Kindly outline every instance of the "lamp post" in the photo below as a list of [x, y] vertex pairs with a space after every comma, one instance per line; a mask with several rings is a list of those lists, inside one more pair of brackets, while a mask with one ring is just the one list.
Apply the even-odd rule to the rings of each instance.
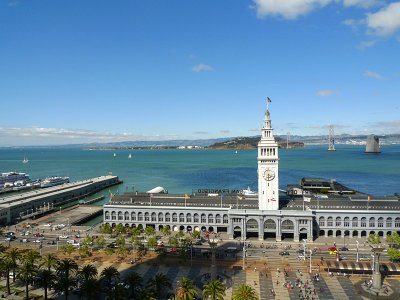
[[309, 272], [311, 275], [312, 271], [312, 251], [310, 248], [309, 253], [310, 251], [310, 258], [309, 256], [310, 259]]
[[243, 262], [242, 269], [245, 270], [245, 264], [246, 250], [245, 243], [244, 241], [243, 248]]
[[211, 262], [211, 280], [217, 279], [216, 278], [216, 273], [215, 256], [215, 251], [218, 243], [218, 239], [214, 238], [209, 238], [208, 242], [210, 246], [211, 250], [212, 257]]
[[302, 242], [303, 240], [303, 246], [304, 260], [306, 260], [307, 245], [307, 239], [303, 239]]
[[357, 239], [356, 242], [356, 262], [359, 262], [359, 243]]

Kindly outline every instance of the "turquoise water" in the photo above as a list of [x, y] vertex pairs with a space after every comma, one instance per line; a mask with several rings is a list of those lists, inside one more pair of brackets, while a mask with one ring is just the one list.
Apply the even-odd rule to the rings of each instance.
[[[8, 149], [4, 148], [0, 150], [0, 172], [15, 171], [28, 173], [33, 180], [50, 176], [69, 176], [72, 181], [98, 176], [110, 173], [119, 176], [125, 183], [117, 187], [113, 187], [111, 191], [121, 193], [134, 190], [146, 191], [156, 186], [163, 186], [171, 193], [191, 193], [192, 189], [205, 188], [216, 188], [241, 189], [250, 186], [253, 190], [257, 190], [257, 173], [256, 150], [240, 150], [237, 154], [229, 150], [178, 150], [90, 151], [77, 149], [25, 148]], [[400, 192], [400, 145], [382, 146], [382, 154], [364, 154], [365, 146], [337, 145], [337, 152], [329, 152], [326, 145], [306, 146], [302, 149], [280, 149], [280, 170], [279, 174], [280, 182], [280, 188], [285, 189], [288, 183], [297, 183], [303, 176], [315, 176], [329, 179], [334, 178], [338, 181], [352, 188], [375, 195], [392, 195], [396, 192]], [[26, 164], [21, 163], [25, 155], [30, 161]], [[107, 195], [109, 191], [105, 191], [99, 194]], [[130, 152], [133, 159], [127, 159]], [[113, 157], [114, 151], [118, 156]]]

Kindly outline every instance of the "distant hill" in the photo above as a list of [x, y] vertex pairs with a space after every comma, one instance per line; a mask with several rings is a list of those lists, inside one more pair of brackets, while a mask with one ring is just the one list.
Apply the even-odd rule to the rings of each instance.
[[[255, 136], [253, 137], [242, 137], [236, 138], [222, 142], [217, 142], [207, 147], [213, 149], [255, 149], [260, 141], [261, 136]], [[286, 148], [287, 146], [290, 148], [300, 148], [304, 147], [304, 143], [300, 142], [289, 142], [287, 145], [286, 139], [279, 137], [275, 137], [279, 147], [282, 148]]]

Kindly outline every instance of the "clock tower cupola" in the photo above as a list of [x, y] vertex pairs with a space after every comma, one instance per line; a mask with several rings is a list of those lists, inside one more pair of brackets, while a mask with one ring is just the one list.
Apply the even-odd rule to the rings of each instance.
[[259, 210], [279, 210], [279, 197], [278, 162], [278, 146], [273, 135], [273, 131], [272, 126], [269, 109], [270, 98], [267, 98], [267, 109], [265, 113], [263, 126], [261, 130], [261, 138], [258, 144], [258, 190]]

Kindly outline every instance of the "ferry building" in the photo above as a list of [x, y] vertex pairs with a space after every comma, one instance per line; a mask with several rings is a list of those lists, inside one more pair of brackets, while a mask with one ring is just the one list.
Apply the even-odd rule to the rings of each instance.
[[270, 113], [267, 106], [261, 131], [261, 138], [258, 144], [257, 160], [258, 164], [258, 195], [248, 195], [236, 194], [224, 195], [216, 193], [193, 193], [189, 195], [185, 195], [154, 193], [128, 193], [113, 196], [109, 203], [104, 205], [104, 222], [114, 226], [121, 224], [128, 227], [151, 226], [158, 230], [168, 225], [172, 230], [192, 231], [196, 230], [227, 233], [230, 239], [237, 238], [245, 239], [251, 237], [258, 238], [258, 240], [274, 239], [275, 241], [290, 240], [298, 242], [303, 239], [313, 240], [320, 235], [329, 236], [346, 236], [351, 237], [366, 236], [370, 233], [377, 233], [383, 237], [394, 231], [400, 232], [400, 205], [399, 198], [367, 200], [366, 195], [350, 195], [334, 189], [328, 190], [329, 196], [322, 199], [305, 185], [298, 187], [302, 194], [307, 193], [307, 204], [303, 203], [305, 198], [292, 195], [292, 200], [284, 203], [279, 196], [279, 160], [278, 145], [274, 137]]

